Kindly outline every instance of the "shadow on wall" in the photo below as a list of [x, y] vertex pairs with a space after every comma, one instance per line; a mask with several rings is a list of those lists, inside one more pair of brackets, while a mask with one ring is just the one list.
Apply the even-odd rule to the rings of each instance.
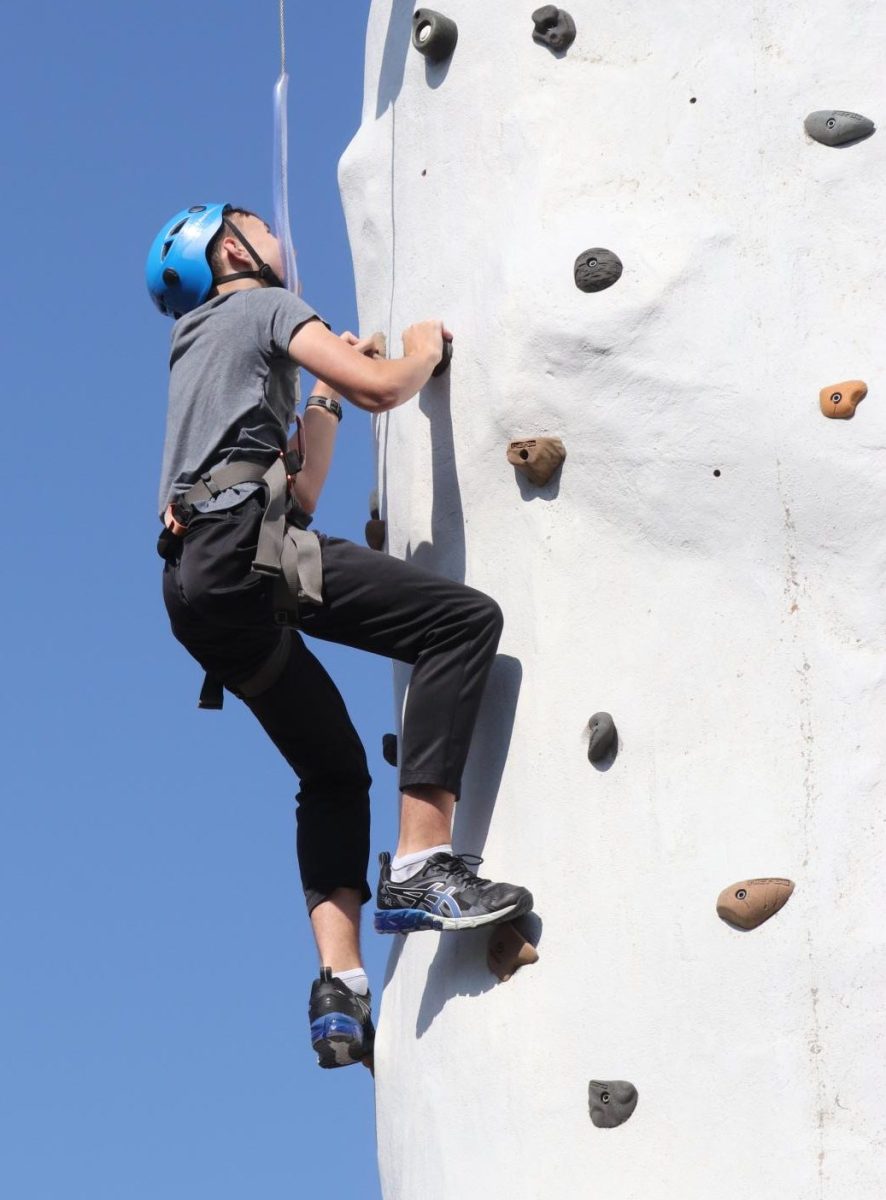
[[412, 31], [412, 6], [402, 3], [402, 0], [392, 0], [391, 11], [384, 47], [377, 95], [376, 118], [380, 117], [396, 100], [401, 90], [403, 81], [407, 56], [410, 50]]
[[[455, 852], [481, 854], [484, 847], [510, 746], [522, 677], [522, 667], [518, 659], [499, 654], [493, 665], [476, 728], [465, 774], [463, 797], [456, 809], [453, 837]], [[430, 966], [416, 1021], [416, 1036], [423, 1036], [448, 1001], [456, 995], [477, 996], [495, 986], [497, 981], [490, 971], [487, 960], [490, 929], [482, 928], [441, 935]], [[398, 954], [390, 956], [387, 979], [392, 976]]]
[[475, 730], [463, 782], [463, 799], [457, 806], [454, 824], [453, 837], [456, 852], [479, 854], [483, 852], [510, 747], [522, 678], [522, 665], [517, 658], [498, 654], [491, 670]]
[[432, 380], [419, 395], [419, 411], [428, 418], [432, 474], [431, 542], [420, 542], [415, 548], [407, 546], [404, 560], [460, 583], [465, 582], [466, 560], [464, 516], [456, 467], [454, 439], [450, 403], [449, 373], [436, 380]]
[[[386, 34], [377, 93], [376, 120], [396, 101], [402, 88], [407, 58], [412, 51], [413, 14], [412, 7], [401, 0], [393, 0]], [[426, 59], [425, 68], [427, 85], [433, 89], [439, 87], [446, 78], [451, 60], [447, 59], [438, 63]]]

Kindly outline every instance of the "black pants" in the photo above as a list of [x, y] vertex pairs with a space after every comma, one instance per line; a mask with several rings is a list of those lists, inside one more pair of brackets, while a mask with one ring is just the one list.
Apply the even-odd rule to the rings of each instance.
[[[298, 628], [312, 636], [366, 650], [413, 665], [399, 749], [400, 789], [432, 784], [458, 794], [474, 724], [502, 629], [501, 609], [487, 595], [383, 554], [321, 533], [324, 605], [302, 605]], [[298, 860], [309, 911], [339, 886], [360, 889], [365, 902], [371, 895], [366, 879], [369, 848], [369, 777], [365, 752], [335, 683], [294, 630], [289, 660], [277, 682], [259, 696], [245, 701], [298, 777], [297, 840]], [[173, 541], [164, 569], [163, 592], [174, 635], [202, 666], [233, 688], [254, 674], [273, 651], [281, 633], [274, 623], [270, 579], [251, 572], [262, 511], [260, 492], [232, 510], [193, 516], [186, 539]]]

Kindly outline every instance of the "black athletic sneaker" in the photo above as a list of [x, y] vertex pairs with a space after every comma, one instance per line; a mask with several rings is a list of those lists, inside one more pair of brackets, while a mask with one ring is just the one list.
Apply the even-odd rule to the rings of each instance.
[[331, 969], [325, 966], [312, 987], [309, 1009], [312, 1046], [318, 1056], [318, 1063], [323, 1069], [351, 1065], [372, 1055], [375, 1031], [371, 1018], [371, 995], [358, 996], [341, 980], [333, 976]]
[[[417, 873], [402, 883], [391, 882], [390, 854], [380, 854], [381, 867], [374, 924], [376, 931], [384, 933], [406, 933], [425, 929], [456, 930], [476, 927], [518, 917], [532, 909], [532, 894], [524, 888], [505, 883], [495, 883], [478, 877], [469, 867], [466, 857], [439, 852], [432, 855]], [[483, 861], [477, 857], [476, 865]]]

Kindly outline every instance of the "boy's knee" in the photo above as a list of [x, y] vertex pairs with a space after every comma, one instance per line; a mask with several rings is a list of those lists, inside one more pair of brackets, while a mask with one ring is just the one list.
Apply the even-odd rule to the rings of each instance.
[[499, 604], [493, 599], [487, 596], [484, 611], [486, 624], [491, 634], [493, 634], [497, 643], [503, 630], [504, 618], [502, 610]]

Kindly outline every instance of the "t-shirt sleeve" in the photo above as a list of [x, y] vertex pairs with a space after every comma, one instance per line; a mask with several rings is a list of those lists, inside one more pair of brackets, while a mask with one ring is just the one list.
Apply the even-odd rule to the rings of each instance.
[[262, 353], [268, 357], [286, 356], [291, 339], [300, 326], [313, 319], [320, 320], [329, 327], [310, 305], [291, 293], [279, 288], [252, 289], [246, 293], [251, 314], [255, 324], [255, 336]]

